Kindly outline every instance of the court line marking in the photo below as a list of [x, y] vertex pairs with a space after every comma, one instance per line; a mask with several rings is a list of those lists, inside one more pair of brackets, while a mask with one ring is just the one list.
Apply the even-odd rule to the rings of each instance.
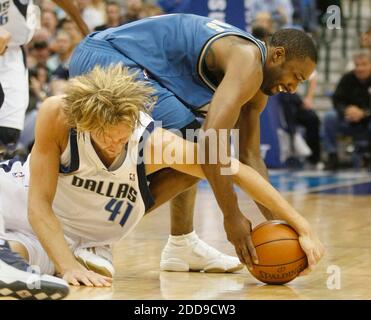
[[371, 177], [366, 177], [368, 178], [357, 178], [356, 180], [352, 181], [344, 181], [331, 184], [323, 185], [322, 186], [310, 187], [306, 189], [300, 190], [293, 190], [285, 192], [285, 191], [281, 192], [282, 194], [287, 195], [291, 195], [306, 194], [315, 192], [320, 191], [330, 190], [331, 189], [343, 187], [349, 187], [358, 184], [371, 182]]

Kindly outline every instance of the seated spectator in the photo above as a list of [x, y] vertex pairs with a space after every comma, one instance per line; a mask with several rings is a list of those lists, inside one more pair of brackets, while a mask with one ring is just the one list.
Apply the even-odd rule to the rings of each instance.
[[267, 12], [271, 14], [273, 20], [276, 25], [275, 29], [278, 29], [287, 26], [291, 26], [293, 22], [292, 18], [293, 12], [293, 8], [290, 0], [267, 0], [263, 1], [259, 0], [252, 0], [251, 5], [251, 13], [254, 18], [257, 14], [261, 12]]
[[50, 52], [49, 50], [48, 43], [45, 41], [40, 40], [42, 41], [34, 41], [29, 51], [29, 55], [32, 57], [29, 57], [28, 61], [32, 61], [33, 65], [29, 65], [29, 67], [44, 66], [46, 67], [47, 62], [50, 56]]
[[302, 28], [307, 32], [311, 33], [315, 33], [318, 29], [318, 12], [316, 6], [316, 0], [292, 0], [293, 12], [293, 24]]
[[361, 33], [360, 38], [360, 47], [362, 48], [366, 48], [371, 49], [371, 26], [369, 26], [367, 30], [365, 32]]
[[142, 7], [141, 11], [139, 13], [138, 18], [141, 19], [148, 17], [160, 15], [164, 14], [163, 10], [159, 7], [153, 4], [144, 4]]
[[309, 83], [307, 92], [303, 100], [298, 94], [280, 93], [278, 97], [281, 103], [282, 109], [286, 124], [287, 130], [292, 140], [293, 139], [299, 127], [303, 127], [305, 130], [304, 135], [305, 141], [310, 149], [311, 153], [306, 159], [309, 163], [309, 166], [314, 169], [323, 169], [323, 163], [321, 163], [320, 129], [320, 120], [313, 108], [313, 98], [316, 86], [316, 73], [315, 71], [309, 79]]
[[[273, 20], [271, 14], [268, 12], [261, 12], [257, 13], [253, 21], [253, 29], [259, 27], [259, 29], [261, 33], [263, 28], [265, 31], [265, 35], [273, 34], [275, 30]], [[260, 35], [256, 35], [256, 37], [262, 36], [264, 35], [262, 34], [258, 34]], [[254, 32], [255, 31], [251, 32], [254, 33]], [[256, 29], [255, 32], [257, 31]]]
[[35, 109], [38, 109], [39, 105], [50, 95], [49, 81], [50, 81], [49, 73], [47, 68], [43, 66], [38, 66], [29, 70], [29, 84], [30, 82], [29, 92], [30, 100], [27, 112], [29, 112]]
[[354, 70], [343, 75], [333, 95], [333, 102], [335, 110], [330, 112], [325, 115], [324, 124], [324, 146], [328, 156], [328, 162], [326, 167], [331, 170], [335, 170], [338, 166], [337, 143], [337, 137], [338, 133], [352, 137], [354, 143], [365, 141], [370, 143], [371, 137], [371, 100], [370, 96], [371, 80], [371, 55], [368, 49], [359, 51], [354, 54], [353, 59], [355, 66]]
[[68, 77], [68, 72], [69, 62], [73, 49], [71, 35], [62, 30], [57, 33], [56, 44], [56, 54], [49, 58], [47, 62], [47, 66], [51, 73], [61, 79], [67, 80], [69, 76]]
[[52, 36], [55, 35], [57, 28], [58, 23], [58, 19], [56, 13], [53, 11], [43, 11], [41, 15], [41, 26], [45, 28], [49, 31]]
[[94, 30], [94, 28], [105, 23], [105, 18], [100, 9], [96, 8], [93, 3], [92, 0], [77, 0], [77, 4], [79, 9], [80, 9], [81, 15], [83, 19], [87, 25], [89, 29], [90, 30]]
[[124, 23], [128, 23], [140, 19], [139, 16], [143, 6], [143, 0], [128, 0], [126, 1], [125, 14], [123, 19], [124, 21]]
[[[358, 40], [359, 42], [359, 48], [362, 49], [366, 49], [371, 50], [371, 28], [370, 26], [367, 30], [361, 33]], [[354, 69], [355, 68], [354, 64], [353, 59], [351, 59], [346, 66], [346, 71], [350, 71]]]
[[101, 31], [107, 29], [107, 28], [116, 27], [122, 24], [121, 9], [118, 3], [113, 1], [111, 2], [107, 2], [106, 7], [106, 23], [95, 28], [95, 31]]
[[80, 31], [78, 27], [74, 21], [73, 21], [68, 17], [61, 19], [58, 26], [59, 29], [64, 31], [68, 33], [71, 37], [72, 42], [72, 46], [75, 47], [83, 38], [83, 36]]

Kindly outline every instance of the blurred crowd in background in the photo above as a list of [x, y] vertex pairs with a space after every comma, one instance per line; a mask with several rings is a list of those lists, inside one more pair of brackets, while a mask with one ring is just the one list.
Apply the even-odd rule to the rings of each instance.
[[[286, 130], [293, 136], [298, 125], [305, 128], [304, 138], [312, 153], [306, 159], [311, 166], [320, 169], [324, 168], [322, 161], [327, 159], [327, 169], [336, 169], [338, 165], [336, 140], [339, 133], [356, 137], [371, 137], [371, 106], [370, 89], [371, 67], [370, 49], [371, 45], [371, 31], [369, 26], [359, 34], [359, 51], [351, 58], [334, 92], [333, 99], [333, 110], [329, 110], [324, 116], [319, 117], [315, 109], [315, 95], [318, 75], [314, 73], [304, 91], [295, 95], [281, 94], [280, 98], [285, 109], [284, 114], [286, 118]], [[69, 76], [68, 70], [69, 60], [75, 46], [82, 40], [82, 36], [74, 22], [50, 0], [33, 0], [41, 9], [40, 27], [27, 47], [27, 62], [29, 69], [30, 97], [25, 126], [26, 137], [21, 138], [21, 148], [28, 150], [32, 145], [30, 134], [33, 128], [38, 107], [46, 97], [63, 93]], [[250, 31], [258, 38], [265, 40], [277, 29], [285, 27], [293, 27], [300, 28], [313, 35], [315, 41], [319, 36], [322, 28], [325, 28], [327, 9], [331, 4], [341, 6], [340, 1], [291, 0], [250, 0], [251, 12]], [[117, 26], [150, 16], [181, 12], [189, 1], [175, 0], [154, 0], [150, 1], [138, 0], [74, 0], [91, 32]], [[325, 148], [325, 157], [320, 153]]]

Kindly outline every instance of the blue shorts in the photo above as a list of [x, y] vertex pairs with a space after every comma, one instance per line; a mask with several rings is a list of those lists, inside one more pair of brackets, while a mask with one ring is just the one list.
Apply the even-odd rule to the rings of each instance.
[[70, 76], [72, 77], [86, 73], [93, 69], [95, 65], [106, 66], [113, 64], [120, 63], [138, 73], [138, 79], [148, 82], [155, 90], [155, 95], [157, 98], [157, 102], [152, 112], [152, 116], [155, 121], [162, 121], [163, 128], [168, 129], [181, 129], [196, 121], [196, 117], [189, 108], [185, 105], [169, 90], [153, 79], [149, 78], [144, 70], [132, 60], [115, 49], [108, 43], [103, 40], [95, 39], [93, 34], [86, 38], [77, 46], [72, 55], [69, 68]]

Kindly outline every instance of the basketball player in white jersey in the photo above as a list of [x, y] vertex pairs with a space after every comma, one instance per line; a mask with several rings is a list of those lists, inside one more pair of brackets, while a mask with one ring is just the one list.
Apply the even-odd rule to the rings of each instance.
[[[0, 249], [0, 294], [18, 297], [13, 288], [14, 283], [20, 284], [19, 271], [13, 273], [11, 264], [4, 261], [2, 251], [8, 256], [19, 254], [30, 264], [38, 266], [43, 274], [58, 274], [70, 284], [102, 287], [111, 285], [112, 277], [109, 249], [136, 226], [143, 216], [155, 204], [145, 176], [167, 167], [201, 178], [205, 177], [199, 164], [186, 164], [185, 154], [197, 153], [197, 145], [187, 141], [159, 127], [155, 128], [152, 120], [145, 112], [153, 101], [152, 90], [145, 82], [137, 81], [134, 75], [120, 65], [103, 69], [97, 66], [89, 73], [71, 80], [66, 95], [49, 98], [43, 104], [40, 110], [36, 127], [35, 143], [30, 158], [23, 166], [18, 162], [7, 161], [0, 166], [0, 216], [5, 220], [0, 237], [4, 242]], [[309, 267], [305, 272], [309, 272], [323, 255], [323, 246], [305, 219], [296, 212], [279, 194], [273, 187], [254, 170], [234, 159], [232, 164], [239, 164], [237, 172], [233, 177], [234, 181], [254, 199], [275, 213], [277, 217], [286, 221], [299, 233], [301, 244], [308, 257]], [[173, 238], [181, 250], [195, 249], [193, 255], [188, 256], [187, 260], [173, 255], [173, 263], [184, 265], [184, 272], [192, 269], [209, 271], [219, 268], [232, 272], [243, 267], [236, 258], [213, 252], [197, 237], [189, 237], [185, 243], [183, 236]], [[183, 155], [181, 163], [169, 163], [165, 157], [170, 151]], [[84, 257], [78, 254], [79, 250], [89, 252], [88, 248], [96, 252]], [[253, 245], [249, 243], [253, 261], [258, 262]], [[5, 276], [7, 280], [7, 291], [2, 290]], [[98, 263], [100, 259], [106, 261], [106, 265]], [[25, 281], [24, 290], [28, 289]]]
[[[39, 22], [39, 8], [33, 5], [33, 0], [0, 0], [0, 148], [4, 149], [14, 147], [24, 124], [25, 113], [27, 108], [29, 99], [28, 84], [28, 72], [26, 64], [26, 59], [24, 47], [31, 39]], [[70, 0], [52, 0], [58, 5], [62, 7], [75, 21], [84, 35], [88, 34], [88, 29], [79, 14], [78, 10]]]

